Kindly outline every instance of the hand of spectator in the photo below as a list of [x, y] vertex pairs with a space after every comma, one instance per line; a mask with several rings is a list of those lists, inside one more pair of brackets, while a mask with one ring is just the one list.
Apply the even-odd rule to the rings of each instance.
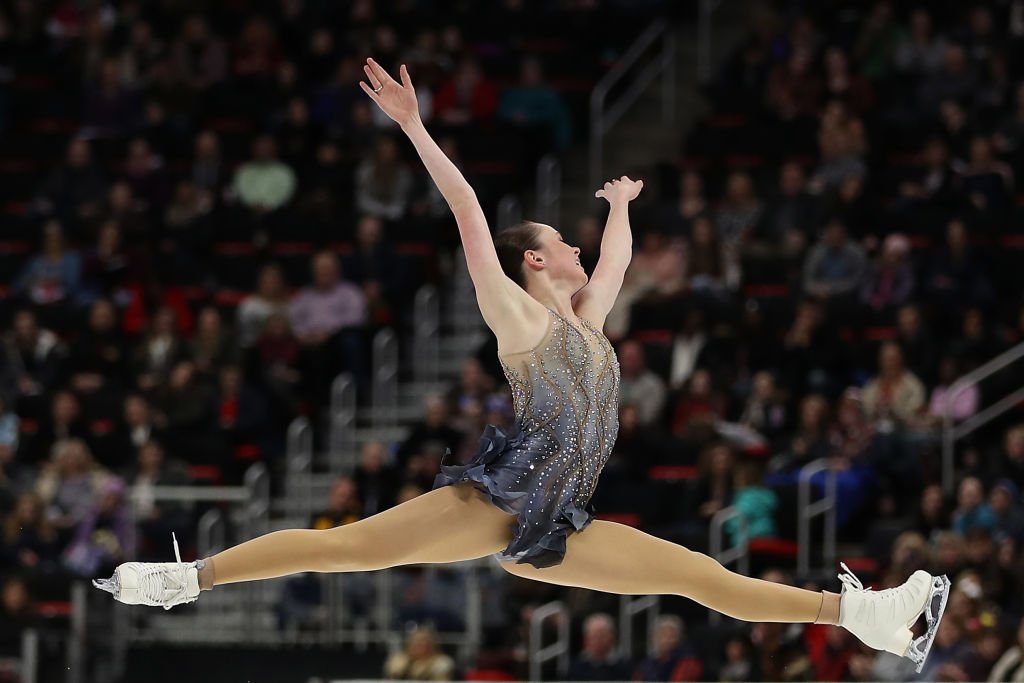
[[72, 377], [72, 385], [76, 391], [84, 393], [93, 393], [102, 387], [104, 383], [104, 378], [99, 373], [78, 373]]
[[28, 375], [23, 375], [18, 378], [17, 383], [19, 392], [23, 395], [35, 395], [41, 392], [41, 386]]
[[699, 510], [701, 516], [710, 518], [722, 509], [722, 503], [718, 500], [710, 500], [700, 505]]
[[19, 560], [23, 567], [34, 567], [38, 565], [39, 561], [39, 556], [31, 550], [27, 549], [22, 549], [19, 554]]
[[600, 198], [604, 198], [612, 205], [621, 201], [631, 201], [635, 199], [643, 188], [643, 180], [638, 180], [634, 181], [624, 175], [619, 178], [606, 182], [603, 187], [595, 192], [595, 197]]
[[444, 123], [451, 125], [464, 125], [470, 121], [470, 114], [467, 110], [461, 109], [452, 109], [445, 112], [439, 117]]
[[403, 127], [419, 119], [419, 110], [415, 91], [404, 63], [400, 68], [401, 83], [397, 82], [377, 63], [372, 58], [368, 58], [364, 67], [370, 86], [365, 82], [361, 81], [360, 86], [370, 97], [390, 118]]

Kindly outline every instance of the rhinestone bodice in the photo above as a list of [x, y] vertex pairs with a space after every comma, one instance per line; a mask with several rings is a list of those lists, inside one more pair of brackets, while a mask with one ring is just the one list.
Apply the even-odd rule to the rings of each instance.
[[543, 459], [533, 458], [527, 471], [531, 479], [527, 488], [531, 494], [526, 505], [545, 499], [569, 500], [582, 509], [593, 494], [601, 471], [611, 452], [618, 430], [618, 405], [619, 365], [612, 346], [605, 336], [583, 318], [581, 329], [553, 311], [549, 311], [548, 329], [542, 341], [532, 351], [501, 355], [500, 361], [512, 391], [516, 420], [523, 434], [523, 450], [544, 455]]

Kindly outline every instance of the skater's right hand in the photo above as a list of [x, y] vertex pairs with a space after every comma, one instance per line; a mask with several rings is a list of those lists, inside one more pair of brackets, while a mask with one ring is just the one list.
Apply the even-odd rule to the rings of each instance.
[[400, 67], [401, 84], [397, 82], [377, 63], [372, 58], [368, 58], [364, 68], [369, 83], [360, 80], [360, 85], [363, 90], [390, 118], [403, 127], [418, 120], [419, 114], [417, 98], [407, 70], [404, 64]]

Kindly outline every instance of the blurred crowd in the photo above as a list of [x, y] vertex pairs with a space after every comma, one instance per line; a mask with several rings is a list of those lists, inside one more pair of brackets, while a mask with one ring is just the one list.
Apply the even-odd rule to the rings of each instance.
[[[703, 92], [711, 106], [675, 157], [651, 161], [645, 195], [631, 207], [636, 250], [606, 332], [618, 349], [622, 375], [619, 438], [594, 499], [599, 514], [706, 551], [710, 518], [729, 505], [743, 510], [748, 524], [725, 527], [730, 541], [756, 540], [753, 570], [767, 580], [795, 582], [796, 483], [802, 466], [824, 458], [838, 474], [840, 549], [867, 585], [891, 587], [920, 567], [951, 576], [954, 591], [927, 668], [917, 677], [904, 660], [867, 651], [838, 628], [707, 623], [705, 610], [667, 598], [651, 657], [634, 660], [619, 651], [611, 598], [501, 576], [488, 591], [486, 648], [470, 671], [456, 667], [425, 625], [381, 672], [394, 678], [525, 677], [529, 615], [546, 599], [565, 597], [573, 618], [573, 680], [1021, 680], [1024, 606], [1024, 418], [1017, 407], [957, 442], [953, 493], [941, 487], [940, 439], [943, 422], [961, 423], [1023, 384], [1015, 366], [951, 392], [954, 380], [1023, 340], [1021, 203], [1014, 180], [1024, 167], [1024, 2], [775, 1], [752, 6], [749, 30]], [[13, 651], [22, 626], [39, 623], [38, 602], [58, 599], [69, 577], [105, 574], [126, 557], [167, 560], [172, 529], [189, 549], [198, 507], [157, 502], [147, 490], [163, 484], [238, 483], [254, 461], [269, 465], [277, 487], [286, 426], [295, 415], [321, 416], [332, 376], [347, 370], [366, 388], [369, 335], [382, 327], [409, 328], [412, 294], [423, 283], [446, 283], [458, 237], [442, 199], [389, 122], [372, 109], [356, 85], [362, 56], [411, 67], [424, 118], [491, 210], [502, 192], [528, 184], [540, 155], [565, 152], [583, 135], [588, 90], [660, 3], [504, 1], [485, 11], [473, 3], [276, 0], [217, 3], [78, 0], [0, 2], [0, 311], [0, 648]], [[484, 424], [508, 426], [515, 416], [492, 342], [468, 359], [450, 390], [430, 398], [404, 441], [364, 444], [357, 469], [336, 482], [312, 528], [349, 523], [428, 491], [447, 448], [459, 462], [472, 456]], [[461, 591], [451, 576], [408, 570], [396, 582], [396, 621], [459, 628]], [[314, 627], [323, 620], [321, 580], [300, 576], [288, 582], [276, 614], [282, 630]], [[602, 215], [566, 225], [589, 272], [599, 256]], [[354, 614], [367, 614], [372, 589], [350, 592]]]

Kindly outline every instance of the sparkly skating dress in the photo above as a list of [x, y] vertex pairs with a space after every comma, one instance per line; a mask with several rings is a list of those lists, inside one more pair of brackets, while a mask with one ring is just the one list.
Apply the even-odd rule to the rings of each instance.
[[551, 310], [544, 339], [533, 350], [499, 357], [513, 394], [515, 422], [508, 432], [489, 424], [481, 438], [479, 452], [465, 465], [442, 466], [433, 488], [467, 481], [472, 482], [500, 509], [517, 517], [518, 523], [512, 542], [497, 557], [541, 568], [559, 564], [564, 557], [568, 533], [584, 529], [594, 517], [590, 500], [617, 436], [619, 368], [614, 350], [605, 336], [584, 320], [580, 329]]

